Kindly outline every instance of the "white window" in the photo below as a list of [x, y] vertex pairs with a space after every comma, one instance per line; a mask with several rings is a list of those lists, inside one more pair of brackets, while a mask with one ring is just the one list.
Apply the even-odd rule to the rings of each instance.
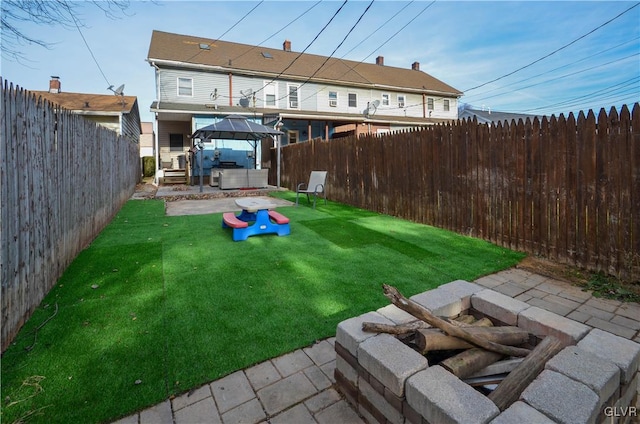
[[334, 91], [330, 91], [329, 94], [329, 106], [333, 107], [337, 107], [338, 101], [338, 93]]
[[178, 96], [185, 96], [192, 97], [193, 95], [193, 79], [191, 78], [183, 78], [179, 77], [177, 83], [177, 92]]
[[398, 107], [400, 108], [404, 108], [405, 106], [405, 95], [398, 95], [397, 98]]
[[427, 101], [427, 106], [428, 110], [434, 110], [434, 99], [432, 98], [428, 98]]
[[450, 104], [448, 99], [445, 99], [444, 102], [444, 111], [449, 111], [450, 109]]
[[348, 93], [348, 106], [351, 107], [357, 107], [357, 94], [355, 93]]
[[381, 104], [384, 106], [389, 106], [390, 102], [390, 95], [387, 93], [383, 93], [382, 96], [382, 100]]
[[275, 82], [266, 82], [265, 80], [264, 85], [264, 103], [265, 107], [277, 107], [276, 92], [277, 94], [277, 86]]
[[289, 108], [293, 109], [297, 109], [299, 108], [299, 104], [298, 100], [299, 96], [299, 86], [297, 85], [289, 85], [288, 87], [289, 99]]
[[288, 131], [288, 143], [291, 144], [297, 143], [299, 139], [299, 131], [297, 130], [292, 130]]

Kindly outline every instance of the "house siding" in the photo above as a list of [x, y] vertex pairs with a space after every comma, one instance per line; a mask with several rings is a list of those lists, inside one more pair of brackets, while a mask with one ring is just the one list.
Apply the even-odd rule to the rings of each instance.
[[138, 143], [140, 142], [141, 128], [141, 123], [139, 117], [139, 113], [137, 101], [133, 106], [131, 111], [122, 115], [122, 135], [131, 142]]
[[[420, 94], [380, 89], [369, 89], [357, 88], [341, 85], [332, 85], [313, 83], [307, 83], [286, 79], [273, 80], [267, 77], [222, 74], [210, 71], [163, 69], [159, 80], [161, 101], [177, 103], [200, 105], [239, 106], [249, 108], [267, 108], [316, 112], [331, 114], [363, 114], [369, 102], [377, 100], [381, 102], [374, 114], [379, 116], [424, 118], [429, 116], [426, 103], [429, 97], [434, 98], [434, 108], [431, 112], [431, 118], [457, 119], [457, 97], [424, 96]], [[177, 96], [177, 82], [180, 77], [193, 79], [193, 96]], [[265, 85], [273, 81], [275, 85], [276, 106], [266, 105]], [[298, 98], [299, 108], [289, 108], [288, 91], [291, 84], [299, 87]], [[348, 107], [348, 93], [355, 93], [357, 97], [357, 107]], [[329, 92], [338, 92], [338, 101], [335, 107], [329, 105]], [[398, 107], [398, 95], [405, 96], [405, 107]], [[382, 94], [389, 95], [389, 105], [382, 105]], [[449, 111], [444, 111], [444, 99], [449, 100]], [[211, 95], [217, 90], [218, 99], [214, 100]], [[251, 92], [254, 96], [243, 96]], [[231, 93], [229, 92], [231, 78]], [[244, 98], [247, 102], [240, 102]]]

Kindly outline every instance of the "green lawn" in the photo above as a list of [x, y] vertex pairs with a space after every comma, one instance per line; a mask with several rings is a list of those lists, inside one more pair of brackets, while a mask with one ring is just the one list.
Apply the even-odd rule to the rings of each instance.
[[[2, 357], [2, 423], [19, 421], [45, 423], [86, 423], [111, 421], [223, 376], [335, 334], [338, 322], [388, 304], [380, 285], [390, 283], [409, 296], [457, 279], [470, 280], [515, 265], [524, 255], [488, 243], [434, 228], [330, 202], [314, 210], [303, 204], [279, 210], [291, 219], [291, 235], [284, 237], [269, 235], [250, 237], [246, 242], [232, 242], [230, 229], [221, 229], [221, 214], [171, 217], [164, 216], [164, 202], [157, 200], [130, 200], [98, 238], [72, 263]], [[282, 192], [277, 196], [292, 200], [296, 193]]]

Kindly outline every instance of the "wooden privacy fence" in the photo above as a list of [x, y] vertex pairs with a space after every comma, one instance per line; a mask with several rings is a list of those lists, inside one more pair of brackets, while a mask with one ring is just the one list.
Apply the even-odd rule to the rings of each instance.
[[[487, 125], [467, 120], [410, 131], [378, 136], [372, 135], [321, 142], [317, 141], [286, 146], [282, 150], [281, 186], [294, 190], [297, 183], [307, 181], [310, 170], [328, 170], [327, 195], [332, 200], [434, 226], [490, 241], [496, 244], [594, 271], [599, 270], [635, 281], [640, 279], [640, 106], [635, 104], [631, 113], [625, 105], [619, 112], [601, 110], [597, 117], [593, 113], [563, 116]], [[271, 164], [276, 163], [275, 152], [272, 148]], [[273, 166], [269, 180], [275, 181]]]
[[0, 218], [1, 222], [0, 247], [2, 322], [2, 351], [4, 351], [22, 325], [75, 257], [105, 226], [134, 191], [140, 174], [139, 145], [130, 142], [115, 133], [77, 115], [36, 98], [29, 92], [4, 82], [0, 102], [2, 109], [0, 131]]

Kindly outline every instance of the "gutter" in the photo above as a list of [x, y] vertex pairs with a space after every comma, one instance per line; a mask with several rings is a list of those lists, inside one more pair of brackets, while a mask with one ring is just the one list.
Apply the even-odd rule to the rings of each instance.
[[[157, 111], [155, 112], [151, 107], [149, 111], [154, 112], [155, 120], [154, 125], [154, 155], [155, 159], [154, 180], [154, 185], [157, 186], [159, 185], [159, 178], [158, 173], [160, 164], [159, 143], [158, 118]], [[158, 110], [160, 105], [160, 68], [151, 60], [150, 65], [155, 68], [155, 77], [157, 104]]]

